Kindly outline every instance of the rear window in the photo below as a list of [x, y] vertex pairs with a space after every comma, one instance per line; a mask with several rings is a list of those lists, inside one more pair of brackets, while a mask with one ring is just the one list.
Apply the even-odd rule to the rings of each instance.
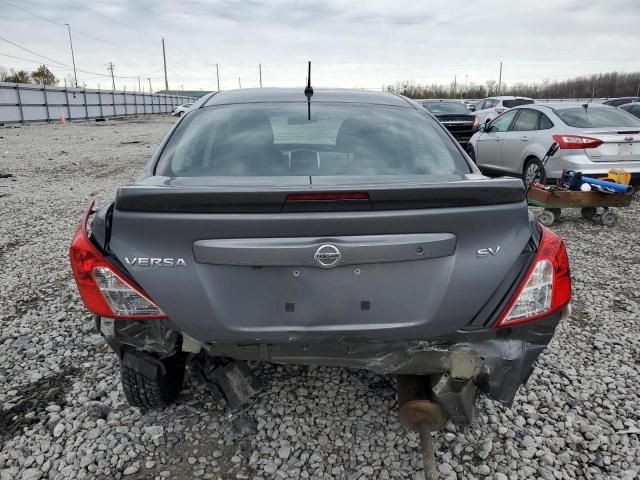
[[438, 124], [423, 111], [411, 108], [349, 103], [311, 103], [310, 116], [306, 102], [282, 103], [239, 104], [209, 107], [193, 111], [176, 128], [164, 149], [156, 166], [156, 175], [169, 176], [273, 176], [302, 175], [317, 176], [338, 175], [361, 176], [392, 175], [417, 175], [448, 176], [469, 173], [470, 169], [460, 152]]
[[632, 116], [614, 107], [595, 107], [589, 108], [579, 107], [555, 110], [556, 115], [566, 124], [573, 127], [582, 128], [617, 127], [640, 127], [640, 122]]
[[434, 114], [470, 114], [469, 110], [465, 106], [460, 103], [452, 102], [426, 102], [421, 105], [429, 111]]
[[527, 99], [510, 99], [508, 100], [503, 100], [503, 106], [507, 108], [513, 108], [517, 106], [524, 105], [533, 104], [534, 102], [533, 100]]

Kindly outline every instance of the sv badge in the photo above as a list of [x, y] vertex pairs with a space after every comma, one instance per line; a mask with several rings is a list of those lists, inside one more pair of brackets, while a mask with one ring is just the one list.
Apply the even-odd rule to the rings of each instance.
[[478, 258], [481, 258], [486, 257], [490, 255], [492, 256], [496, 256], [499, 252], [501, 247], [499, 246], [498, 246], [494, 248], [490, 247], [477, 250], [476, 254]]

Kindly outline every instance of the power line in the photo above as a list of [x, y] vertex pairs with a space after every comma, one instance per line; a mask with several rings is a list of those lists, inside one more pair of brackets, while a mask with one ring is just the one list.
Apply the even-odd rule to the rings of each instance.
[[80, 3], [73, 0], [69, 1], [74, 4], [92, 12], [95, 14], [107, 19], [115, 23], [132, 30], [149, 36], [155, 37], [156, 39], [162, 37], [159, 35], [150, 33], [140, 29], [131, 26], [109, 16], [99, 12], [85, 5]]
[[66, 64], [53, 59], [52, 58], [41, 55], [29, 49], [11, 41], [1, 36], [0, 35], [0, 40], [2, 40], [16, 47], [26, 51], [32, 54], [45, 59], [64, 66], [68, 67], [70, 66]]
[[[123, 45], [91, 35], [73, 28], [71, 30], [76, 34], [116, 47], [148, 55], [161, 55], [159, 54]], [[13, 7], [47, 22], [65, 29], [67, 24], [63, 24], [17, 5], [7, 0], [1, 0]]]
[[[28, 62], [40, 65], [44, 65], [51, 68], [65, 70], [70, 71], [74, 70], [70, 67], [66, 67], [44, 63], [40, 61], [33, 60], [8, 54], [0, 53], [0, 56], [6, 57], [14, 59]], [[89, 71], [79, 69], [76, 71], [83, 73], [91, 75], [95, 77], [111, 77], [111, 74], [105, 74]], [[113, 75], [119, 79], [137, 79], [137, 76], [133, 76]], [[149, 77], [154, 80], [159, 80], [163, 79], [163, 77]], [[147, 78], [147, 73], [143, 78]]]

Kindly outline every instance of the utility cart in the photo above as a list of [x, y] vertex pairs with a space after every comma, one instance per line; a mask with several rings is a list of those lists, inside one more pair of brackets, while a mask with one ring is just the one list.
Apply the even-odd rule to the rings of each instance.
[[545, 226], [549, 226], [559, 219], [563, 208], [580, 208], [582, 217], [586, 219], [599, 221], [604, 226], [613, 227], [617, 222], [618, 216], [610, 207], [626, 207], [630, 205], [632, 197], [632, 193], [622, 194], [608, 194], [595, 191], [575, 191], [559, 188], [550, 190], [546, 190], [533, 185], [528, 192], [528, 203], [533, 206], [544, 207], [537, 215], [538, 220]]

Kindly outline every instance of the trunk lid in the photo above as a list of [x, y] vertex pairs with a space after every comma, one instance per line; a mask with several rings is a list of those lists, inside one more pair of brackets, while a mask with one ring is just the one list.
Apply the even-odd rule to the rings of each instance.
[[601, 140], [603, 144], [596, 148], [585, 149], [587, 156], [594, 162], [640, 161], [640, 130], [636, 128], [601, 128], [597, 129], [583, 129], [583, 135]]
[[[379, 340], [429, 339], [451, 333], [467, 325], [492, 296], [527, 244], [531, 235], [522, 181], [514, 179], [482, 180], [470, 179], [434, 184], [395, 181], [385, 184], [372, 184], [365, 179], [335, 182], [328, 178], [290, 178], [250, 185], [226, 184], [203, 186], [155, 178], [146, 184], [120, 188], [113, 213], [110, 250], [178, 328], [198, 340], [234, 344], [339, 341], [350, 336]], [[366, 192], [367, 199], [288, 202], [288, 195], [317, 192]], [[185, 259], [186, 266], [165, 267], [163, 262], [132, 262], [134, 258]], [[496, 254], [478, 255], [478, 250], [489, 248]]]

